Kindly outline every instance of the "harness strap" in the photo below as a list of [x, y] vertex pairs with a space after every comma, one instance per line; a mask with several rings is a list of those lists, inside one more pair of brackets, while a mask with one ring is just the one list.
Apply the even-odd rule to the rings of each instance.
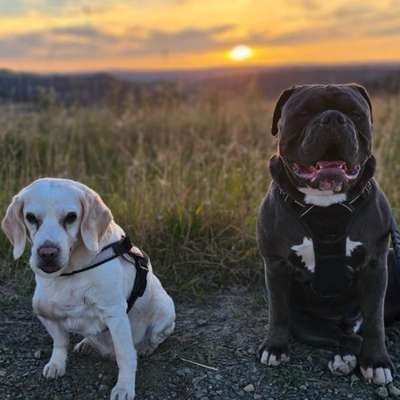
[[[326, 213], [321, 207], [303, 202], [293, 198], [280, 189], [280, 195], [284, 202], [297, 218], [311, 238], [313, 242], [315, 261], [315, 268], [312, 281], [310, 282], [310, 286], [313, 291], [321, 297], [326, 298], [333, 298], [341, 295], [344, 291], [349, 290], [353, 282], [353, 270], [346, 254], [346, 241], [347, 233], [352, 223], [354, 215], [358, 213], [368, 201], [370, 194], [373, 189], [373, 184], [370, 180], [361, 192], [357, 194], [346, 202], [334, 204], [326, 208], [332, 214], [332, 222], [327, 226], [321, 226], [321, 213]], [[399, 235], [399, 280], [400, 278], [400, 233]]]
[[78, 270], [61, 274], [60, 276], [69, 276], [90, 270], [119, 257], [123, 257], [125, 261], [130, 263], [136, 267], [136, 276], [132, 290], [127, 300], [127, 313], [129, 312], [138, 298], [142, 297], [146, 289], [147, 283], [147, 274], [149, 270], [149, 258], [145, 253], [135, 249], [127, 236], [125, 236], [118, 241], [110, 244], [104, 247], [99, 254], [104, 251], [111, 248], [113, 250], [114, 254], [96, 263]]

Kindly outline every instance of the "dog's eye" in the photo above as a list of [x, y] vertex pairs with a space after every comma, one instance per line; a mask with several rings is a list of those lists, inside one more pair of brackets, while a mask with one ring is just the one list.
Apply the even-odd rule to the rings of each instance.
[[77, 217], [77, 214], [74, 212], [69, 212], [65, 217], [63, 222], [65, 223], [63, 224], [71, 224], [76, 221]]
[[38, 220], [33, 213], [27, 213], [25, 217], [26, 217], [26, 219], [30, 224], [35, 225], [39, 225], [39, 221]]
[[355, 111], [356, 112], [352, 112], [350, 115], [350, 117], [354, 120], [359, 120], [364, 116], [360, 113]]
[[298, 113], [299, 118], [300, 117], [307, 117], [311, 114], [310, 113], [308, 110], [304, 110]]

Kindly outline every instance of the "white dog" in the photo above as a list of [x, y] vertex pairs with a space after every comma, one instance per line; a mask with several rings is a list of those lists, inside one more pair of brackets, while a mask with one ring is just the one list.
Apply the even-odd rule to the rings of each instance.
[[[56, 378], [65, 374], [69, 332], [81, 334], [85, 337], [73, 350], [82, 351], [92, 346], [105, 355], [115, 356], [119, 369], [118, 380], [111, 393], [111, 400], [132, 400], [135, 395], [135, 376], [137, 364], [137, 353], [150, 353], [173, 332], [175, 324], [175, 313], [174, 304], [155, 275], [147, 258], [141, 257], [140, 250], [121, 255], [115, 254], [115, 248], [107, 245], [120, 242], [125, 233], [113, 220], [111, 212], [95, 192], [83, 184], [71, 180], [47, 178], [33, 182], [14, 197], [2, 222], [2, 228], [12, 244], [15, 260], [23, 254], [27, 238], [32, 243], [30, 265], [35, 274], [36, 286], [33, 298], [33, 309], [54, 341], [51, 358], [44, 368], [43, 375], [48, 378]], [[134, 281], [142, 272], [139, 292], [131, 310], [127, 313], [127, 304], [133, 290], [138, 292]], [[137, 260], [147, 260], [147, 268], [140, 264]]]

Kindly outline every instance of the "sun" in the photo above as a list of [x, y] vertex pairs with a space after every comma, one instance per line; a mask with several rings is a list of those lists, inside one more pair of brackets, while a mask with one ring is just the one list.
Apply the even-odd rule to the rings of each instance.
[[253, 51], [249, 46], [243, 45], [238, 45], [231, 49], [228, 54], [230, 59], [234, 60], [235, 61], [243, 61], [248, 59], [252, 57], [253, 55]]

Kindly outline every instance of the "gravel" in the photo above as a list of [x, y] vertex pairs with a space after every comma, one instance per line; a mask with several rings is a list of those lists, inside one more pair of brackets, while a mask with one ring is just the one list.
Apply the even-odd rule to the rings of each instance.
[[[177, 327], [175, 332], [152, 356], [139, 359], [136, 390], [138, 400], [194, 400], [278, 399], [297, 400], [321, 400], [342, 399], [363, 400], [392, 397], [399, 394], [394, 387], [380, 388], [365, 384], [358, 373], [347, 377], [337, 377], [330, 374], [327, 368], [330, 352], [291, 342], [291, 361], [285, 366], [270, 370], [256, 361], [255, 353], [264, 335], [267, 322], [265, 302], [262, 287], [251, 291], [239, 287], [229, 291], [211, 295], [205, 300], [177, 302]], [[47, 400], [67, 399], [76, 400], [107, 399], [116, 380], [117, 368], [112, 360], [101, 358], [98, 354], [81, 355], [70, 353], [66, 376], [50, 382], [41, 376], [41, 372], [51, 353], [51, 340], [37, 319], [33, 316], [29, 299], [14, 297], [13, 301], [1, 300], [0, 305], [0, 399]], [[388, 329], [388, 348], [395, 365], [400, 368], [400, 323]], [[79, 337], [72, 337], [73, 344], [78, 341]]]

